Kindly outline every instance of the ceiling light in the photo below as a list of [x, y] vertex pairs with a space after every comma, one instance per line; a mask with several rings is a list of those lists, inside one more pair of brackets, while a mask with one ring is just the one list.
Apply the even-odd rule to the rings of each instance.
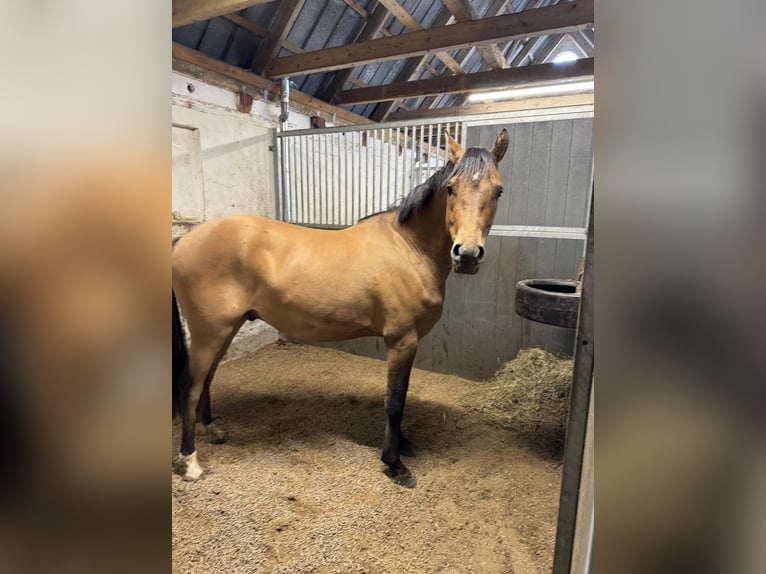
[[565, 50], [557, 55], [552, 61], [554, 63], [558, 63], [569, 62], [574, 61], [579, 59], [579, 56], [574, 52], [569, 50]]
[[490, 92], [482, 92], [471, 94], [468, 98], [469, 101], [476, 102], [500, 100], [529, 97], [535, 97], [564, 94], [569, 93], [594, 91], [594, 81], [588, 81], [572, 82], [528, 87]]

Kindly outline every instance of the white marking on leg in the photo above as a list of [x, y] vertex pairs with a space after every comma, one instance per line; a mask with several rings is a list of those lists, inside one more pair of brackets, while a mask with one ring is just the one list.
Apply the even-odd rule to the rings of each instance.
[[196, 450], [187, 456], [180, 455], [181, 460], [185, 462], [186, 466], [186, 470], [184, 475], [184, 479], [193, 481], [199, 479], [203, 472], [203, 471], [197, 460], [197, 455]]

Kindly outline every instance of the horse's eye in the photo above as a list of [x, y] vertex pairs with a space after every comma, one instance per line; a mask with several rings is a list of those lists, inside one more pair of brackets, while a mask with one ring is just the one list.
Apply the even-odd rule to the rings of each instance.
[[453, 195], [454, 191], [453, 186], [450, 184], [449, 183], [446, 187], [447, 192], [449, 196]]
[[498, 187], [496, 190], [496, 198], [499, 199], [503, 192], [504, 191], [502, 187]]

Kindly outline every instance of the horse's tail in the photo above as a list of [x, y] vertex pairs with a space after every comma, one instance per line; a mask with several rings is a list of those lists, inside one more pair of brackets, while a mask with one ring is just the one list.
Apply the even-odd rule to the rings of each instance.
[[172, 404], [173, 416], [180, 411], [185, 402], [185, 398], [189, 391], [189, 358], [185, 340], [185, 334], [181, 322], [179, 310], [174, 291], [172, 297]]
[[[173, 416], [180, 411], [185, 403], [185, 398], [189, 391], [190, 384], [189, 367], [189, 358], [185, 339], [185, 335], [181, 320], [180, 313], [174, 291], [172, 291], [172, 403], [172, 408]], [[174, 247], [179, 238], [173, 240]]]

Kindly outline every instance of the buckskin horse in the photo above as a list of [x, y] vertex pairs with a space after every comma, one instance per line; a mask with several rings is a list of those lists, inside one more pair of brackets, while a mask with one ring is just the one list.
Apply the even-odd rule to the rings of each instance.
[[[399, 457], [412, 450], [400, 427], [412, 367], [419, 340], [429, 332], [441, 316], [446, 282], [450, 272], [476, 274], [485, 255], [484, 243], [494, 219], [503, 184], [496, 166], [508, 149], [509, 133], [502, 129], [491, 150], [476, 147], [465, 150], [446, 133], [448, 162], [425, 182], [412, 190], [397, 207], [366, 218], [343, 230], [314, 229], [249, 215], [229, 216], [199, 225], [174, 245], [172, 257], [173, 305], [173, 368], [174, 410], [182, 417], [182, 442], [175, 470], [191, 481], [203, 475], [195, 451], [195, 420], [205, 424], [213, 442], [224, 442], [225, 434], [213, 424], [210, 408], [210, 386], [218, 364], [240, 327], [248, 320], [260, 319], [289, 336], [308, 342], [344, 340], [364, 336], [383, 336], [387, 349], [388, 378], [385, 405], [387, 420], [382, 458], [389, 477], [402, 486], [415, 487], [416, 479]], [[190, 348], [187, 354], [178, 306], [184, 314], [190, 335]]]

